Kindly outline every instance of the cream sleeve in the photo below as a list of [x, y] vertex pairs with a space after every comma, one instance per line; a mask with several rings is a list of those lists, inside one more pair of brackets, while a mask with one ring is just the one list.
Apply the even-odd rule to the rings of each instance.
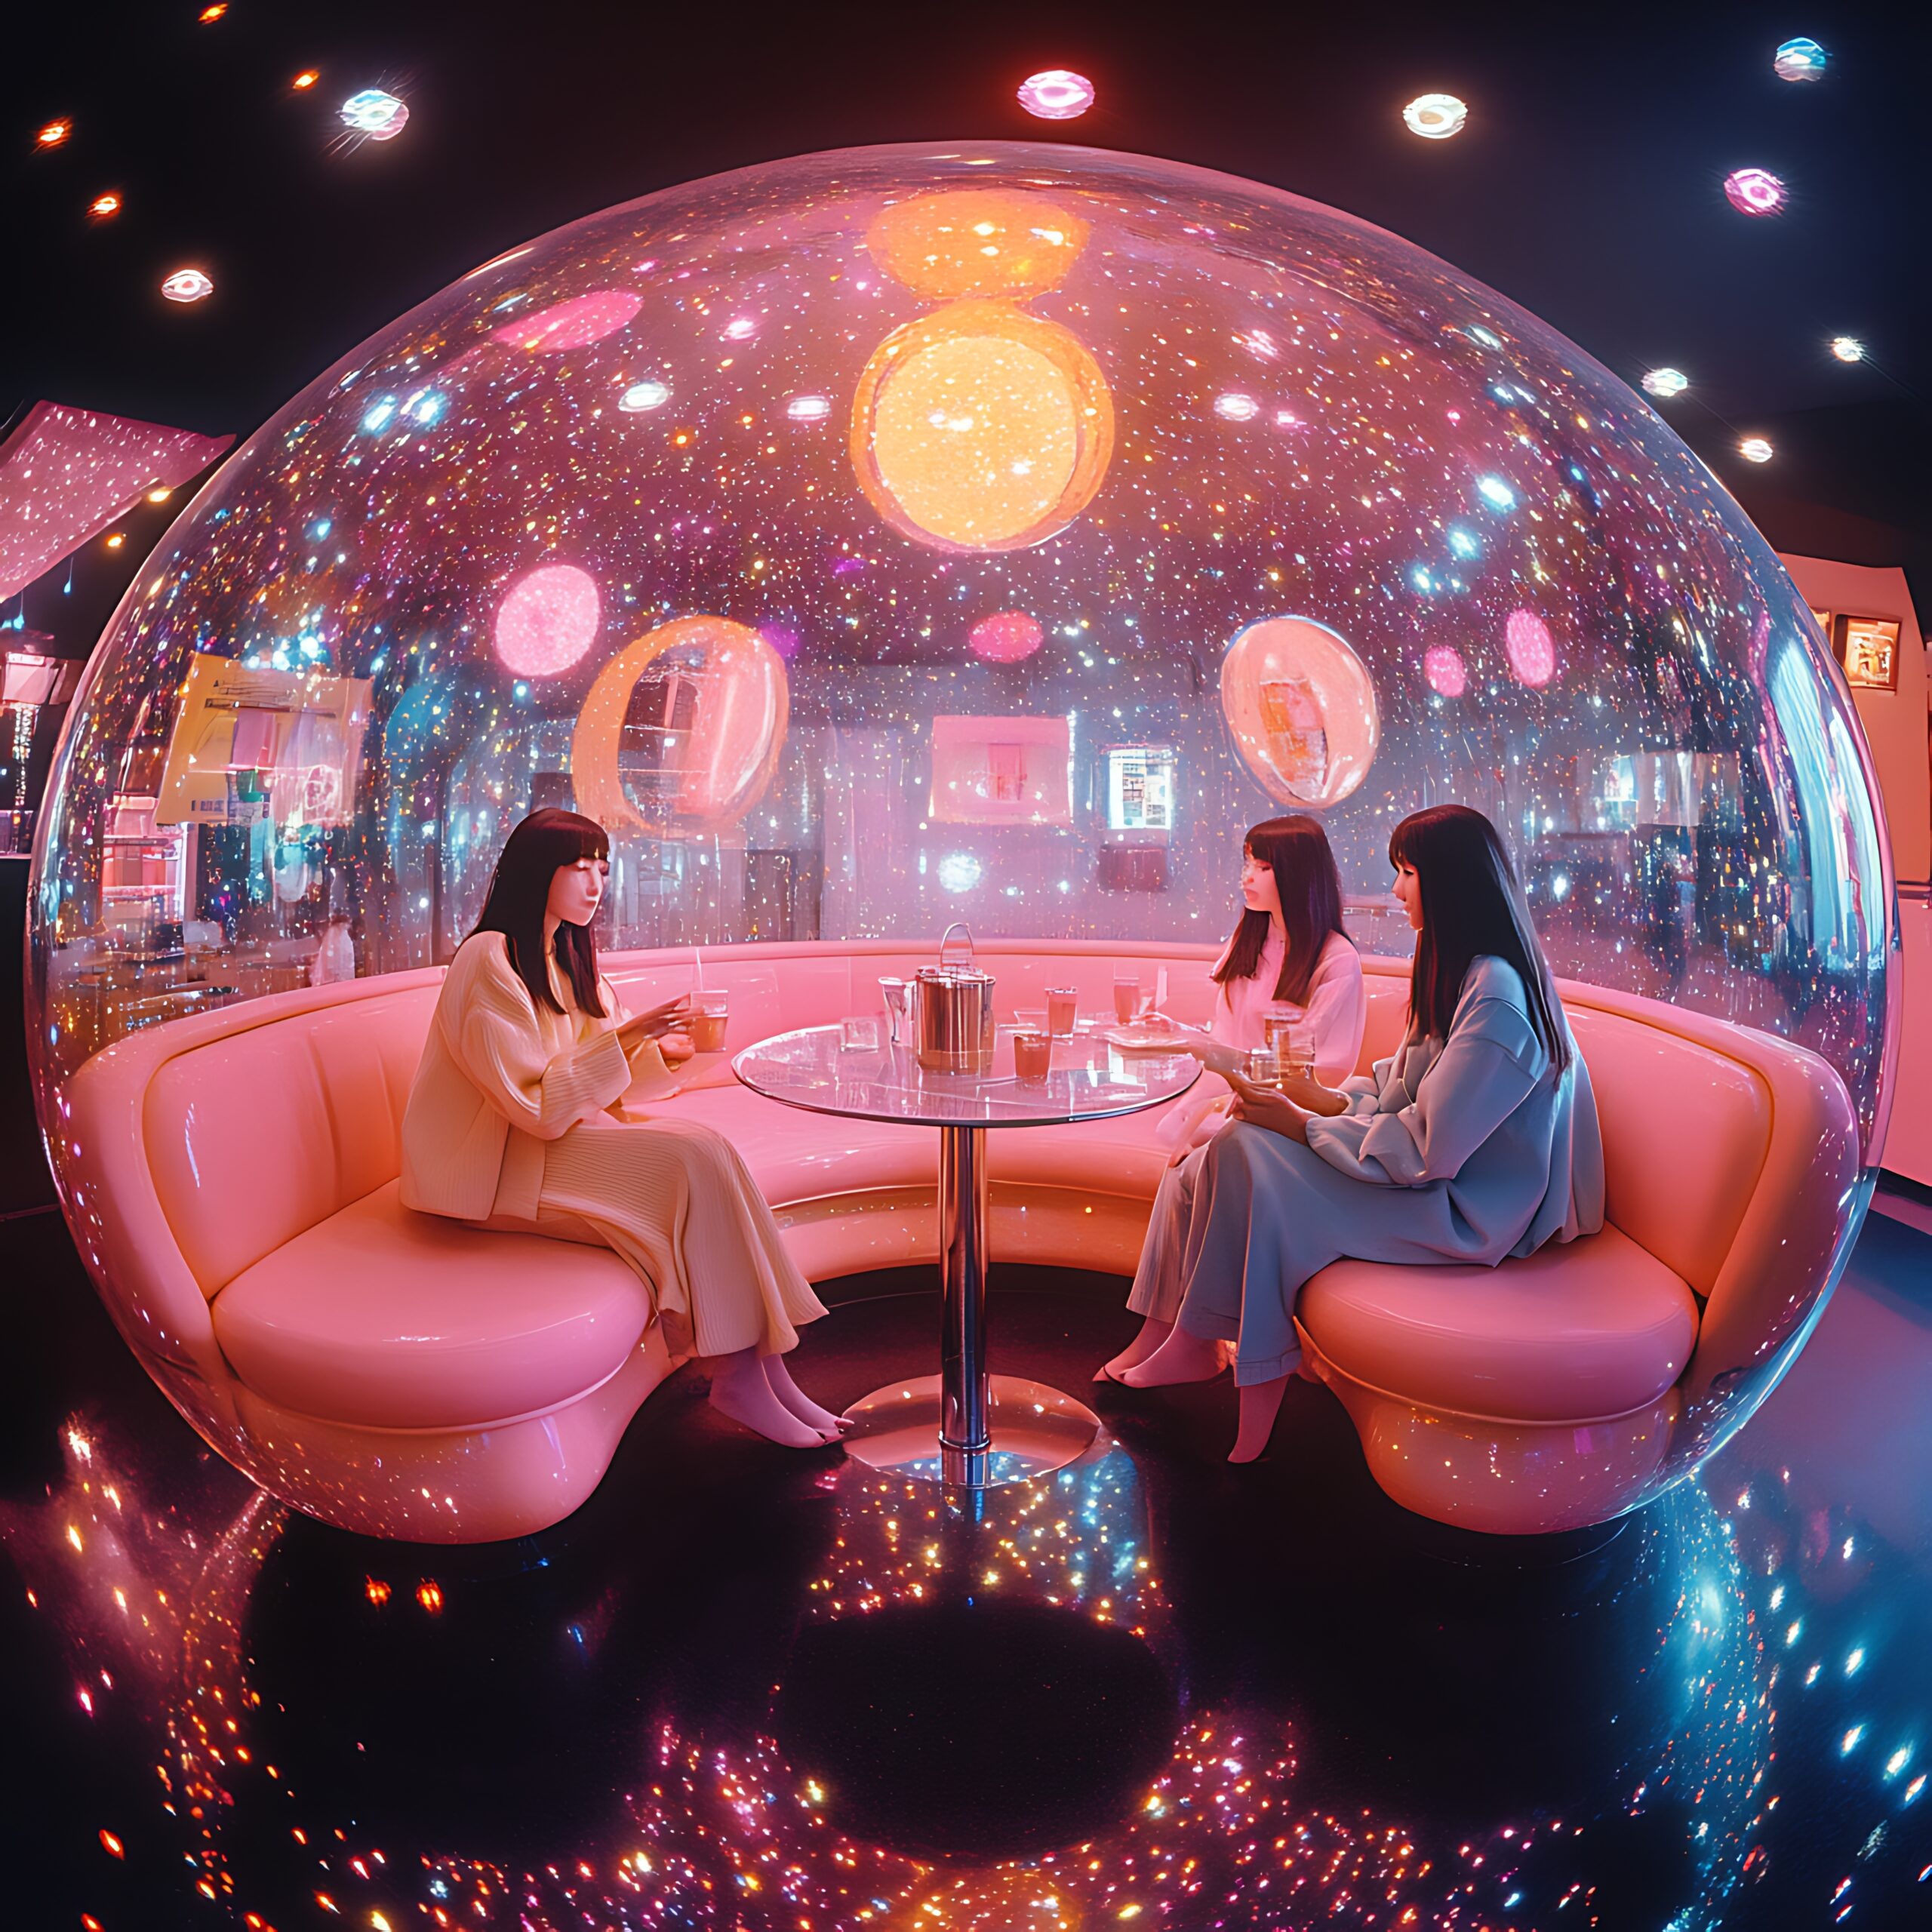
[[[445, 1036], [454, 1059], [491, 1105], [515, 1127], [540, 1140], [555, 1140], [581, 1121], [611, 1106], [632, 1082], [633, 1072], [611, 1026], [554, 1056], [546, 1048], [528, 989], [512, 970], [501, 948], [487, 947], [471, 973], [454, 1026], [447, 1028]], [[663, 1061], [653, 1047], [651, 1055], [661, 1069]]]

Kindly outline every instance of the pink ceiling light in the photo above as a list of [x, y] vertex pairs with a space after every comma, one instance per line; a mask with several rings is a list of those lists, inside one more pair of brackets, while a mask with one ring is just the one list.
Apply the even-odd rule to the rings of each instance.
[[1025, 110], [1038, 118], [1057, 120], [1075, 118], [1085, 112], [1096, 98], [1095, 88], [1087, 77], [1070, 70], [1057, 69], [1043, 71], [1030, 76], [1017, 90], [1017, 98]]
[[1760, 167], [1736, 170], [1726, 178], [1723, 186], [1727, 199], [1740, 212], [1755, 217], [1775, 214], [1784, 209], [1789, 198], [1786, 184], [1777, 175]]

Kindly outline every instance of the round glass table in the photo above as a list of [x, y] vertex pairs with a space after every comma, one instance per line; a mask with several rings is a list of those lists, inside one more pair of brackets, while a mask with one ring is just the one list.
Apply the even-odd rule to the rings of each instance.
[[1063, 1466], [1084, 1453], [1099, 1430], [1099, 1419], [1080, 1401], [1039, 1383], [988, 1374], [986, 1315], [987, 1183], [984, 1140], [989, 1130], [1061, 1124], [1139, 1111], [1184, 1094], [1200, 1075], [1201, 1065], [1187, 1053], [1123, 1052], [1097, 1029], [1054, 1040], [1051, 1071], [1041, 1079], [1017, 1078], [1010, 1029], [998, 1032], [992, 1074], [980, 1076], [922, 1069], [909, 1044], [849, 1045], [846, 1029], [834, 1025], [782, 1033], [738, 1054], [733, 1065], [743, 1084], [777, 1102], [829, 1115], [935, 1127], [941, 1134], [938, 1202], [942, 1297], [940, 1374], [892, 1384], [866, 1396], [846, 1413], [856, 1426], [846, 1442], [847, 1453], [878, 1469], [974, 1487], [1029, 1478]]

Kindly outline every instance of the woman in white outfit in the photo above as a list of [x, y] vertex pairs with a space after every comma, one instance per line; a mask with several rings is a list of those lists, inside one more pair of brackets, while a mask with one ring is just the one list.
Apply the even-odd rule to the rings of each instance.
[[[1275, 818], [1251, 827], [1244, 836], [1240, 889], [1244, 909], [1213, 975], [1218, 988], [1210, 1032], [1217, 1044], [1242, 1055], [1265, 1044], [1264, 1021], [1279, 1015], [1304, 1026], [1312, 1036], [1316, 1078], [1333, 1087], [1353, 1074], [1364, 1032], [1367, 1004], [1359, 954], [1343, 931], [1340, 875], [1327, 835], [1317, 820], [1303, 814]], [[1144, 1318], [1136, 1340], [1096, 1374], [1095, 1380], [1116, 1380], [1161, 1346], [1173, 1326], [1183, 1291], [1177, 1262], [1206, 1145], [1228, 1124], [1226, 1094], [1177, 1109], [1167, 1130], [1174, 1154], [1157, 1199], [1128, 1306]]]

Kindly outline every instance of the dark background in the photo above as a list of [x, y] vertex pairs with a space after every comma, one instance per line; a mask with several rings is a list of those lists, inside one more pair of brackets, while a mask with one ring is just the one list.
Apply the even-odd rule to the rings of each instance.
[[[1168, 155], [1267, 181], [1361, 215], [1422, 244], [1543, 316], [1631, 381], [1660, 362], [1684, 369], [1694, 388], [1664, 411], [1780, 545], [1865, 562], [1927, 562], [1932, 493], [1921, 449], [1932, 426], [1925, 120], [1932, 10], [1885, 7], [1303, 8], [1281, 5], [663, 6], [606, 0], [417, 0], [295, 10], [244, 0], [205, 26], [195, 0], [130, 5], [43, 8], [12, 26], [0, 176], [16, 287], [0, 318], [0, 411], [45, 397], [211, 431], [248, 432], [321, 369], [378, 327], [494, 253], [583, 214], [703, 174], [816, 148], [961, 135], [1065, 140]], [[26, 622], [84, 650], [140, 557], [183, 499], [130, 518], [120, 552], [90, 545], [66, 593], [64, 570], [27, 594]], [[1013, 97], [1028, 72], [1057, 65], [1087, 72], [1100, 90], [1097, 106], [1075, 122], [1036, 121]], [[410, 125], [394, 141], [344, 146], [335, 109], [362, 86], [385, 85], [409, 102]], [[1721, 181], [1739, 165], [1770, 167], [1792, 187], [1786, 214], [1752, 220], [1727, 206]], [[1469, 126], [1444, 143], [1409, 135], [1398, 110], [1416, 93], [1441, 90], [1470, 103]], [[1792, 85], [1771, 72], [1775, 45], [1802, 32], [1829, 51], [1825, 80]], [[217, 292], [192, 307], [164, 302], [157, 284], [184, 263], [205, 268]], [[1841, 331], [1861, 337], [1879, 366], [1839, 365], [1826, 346]], [[1756, 469], [1734, 454], [1743, 433], [1770, 435], [1777, 458]], [[57, 115], [75, 125], [60, 149], [35, 150], [34, 131]], [[125, 197], [118, 217], [91, 223], [87, 204], [107, 188]], [[321, 77], [306, 94], [289, 84], [306, 66]]]

